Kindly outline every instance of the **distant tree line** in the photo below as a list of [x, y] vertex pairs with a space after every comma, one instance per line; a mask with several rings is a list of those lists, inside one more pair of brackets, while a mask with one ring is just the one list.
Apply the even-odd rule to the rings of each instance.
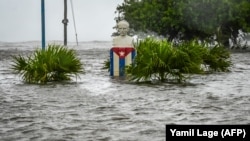
[[250, 0], [125, 0], [122, 4], [117, 6], [116, 13], [118, 13], [117, 21], [123, 19], [127, 20], [130, 24], [130, 28], [136, 31], [150, 32], [154, 32], [161, 36], [165, 37], [170, 41], [176, 39], [187, 40], [191, 40], [196, 39], [209, 41], [216, 34], [216, 41], [224, 45], [225, 46], [229, 46], [229, 39], [230, 37], [234, 43], [238, 35], [238, 30], [240, 29], [245, 32], [250, 32]]

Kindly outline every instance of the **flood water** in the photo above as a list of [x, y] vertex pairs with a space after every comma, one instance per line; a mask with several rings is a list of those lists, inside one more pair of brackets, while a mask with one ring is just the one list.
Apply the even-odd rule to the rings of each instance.
[[189, 79], [187, 84], [171, 84], [167, 83], [159, 84], [133, 84], [122, 80], [110, 79], [108, 71], [102, 69], [103, 63], [107, 58], [109, 54], [110, 42], [83, 42], [76, 46], [72, 45], [71, 48], [76, 49], [79, 56], [84, 64], [86, 73], [80, 75], [80, 78], [75, 78], [71, 81], [66, 83], [55, 83], [44, 85], [25, 84], [18, 75], [13, 74], [10, 69], [12, 59], [10, 55], [25, 54], [31, 53], [36, 48], [40, 46], [40, 42], [22, 42], [18, 43], [0, 43], [0, 140], [3, 141], [67, 141], [165, 141], [165, 124], [250, 124], [250, 53], [232, 53], [232, 61], [234, 64], [231, 69], [231, 72], [206, 75], [197, 75], [193, 76]]

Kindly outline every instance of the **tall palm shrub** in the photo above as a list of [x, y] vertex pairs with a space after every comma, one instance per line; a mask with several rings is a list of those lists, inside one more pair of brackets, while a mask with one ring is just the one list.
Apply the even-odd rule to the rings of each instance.
[[71, 76], [78, 76], [79, 74], [84, 72], [83, 65], [80, 60], [77, 56], [76, 52], [72, 49], [69, 49], [63, 46], [54, 44], [52, 45], [48, 45], [47, 49], [45, 50], [37, 49], [33, 54], [26, 57], [20, 55], [16, 56], [13, 56], [13, 61], [12, 70], [13, 70], [19, 74], [25, 82], [32, 83], [45, 83], [53, 81], [57, 81], [70, 80]]

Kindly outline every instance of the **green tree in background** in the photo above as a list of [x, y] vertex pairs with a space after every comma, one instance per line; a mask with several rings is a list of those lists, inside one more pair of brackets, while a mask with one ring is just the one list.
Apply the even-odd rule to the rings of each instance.
[[122, 4], [117, 6], [116, 12], [119, 13], [117, 19], [121, 19], [120, 14], [126, 20], [130, 23], [131, 28], [136, 31], [140, 31], [147, 32], [149, 31], [157, 33], [159, 35], [166, 37], [170, 41], [174, 39], [191, 40], [197, 38], [201, 40], [207, 40], [213, 36], [217, 34], [217, 41], [225, 46], [230, 45], [228, 40], [230, 37], [235, 44], [237, 35], [239, 28], [245, 32], [250, 32], [250, 0], [125, 0]]

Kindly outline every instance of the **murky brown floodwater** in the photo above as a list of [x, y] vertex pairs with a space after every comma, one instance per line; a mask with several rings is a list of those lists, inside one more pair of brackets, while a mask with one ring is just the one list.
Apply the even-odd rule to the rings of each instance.
[[111, 43], [107, 42], [96, 42], [80, 43], [79, 47], [72, 47], [77, 50], [85, 66], [86, 74], [80, 75], [80, 79], [75, 79], [71, 82], [67, 83], [56, 83], [45, 85], [36, 85], [26, 84], [22, 82], [19, 76], [13, 74], [10, 70], [11, 59], [10, 55], [29, 53], [34, 50], [34, 47], [39, 46], [39, 42], [26, 42], [22, 43], [0, 43], [0, 140], [3, 141], [60, 141], [146, 141], [165, 141], [165, 124], [250, 124], [250, 53], [232, 53], [232, 60], [234, 64], [232, 72], [198, 76], [194, 76], [189, 81], [188, 85], [164, 84], [133, 84], [122, 81], [111, 79], [107, 71], [101, 69], [104, 61], [108, 56]]

